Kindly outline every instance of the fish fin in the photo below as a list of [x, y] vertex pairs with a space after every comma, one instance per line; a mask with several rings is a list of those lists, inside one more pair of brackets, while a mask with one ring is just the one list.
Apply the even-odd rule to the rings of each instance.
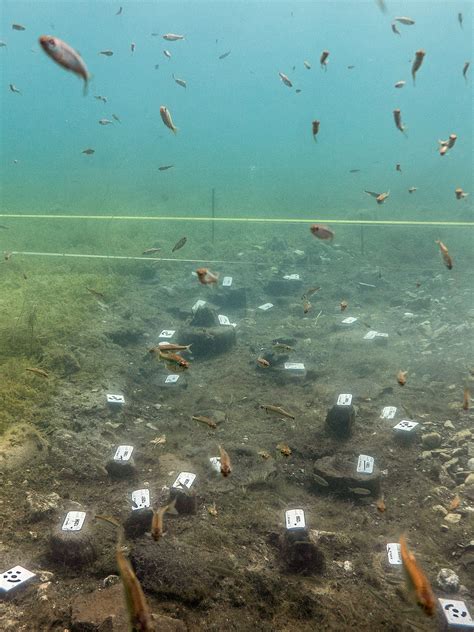
[[380, 193], [370, 191], [366, 190], [363, 191], [365, 192], [373, 197], [379, 197]]
[[166, 513], [168, 513], [171, 515], [179, 515], [179, 513], [176, 507], [177, 498], [175, 498], [171, 503], [170, 502], [166, 508]]

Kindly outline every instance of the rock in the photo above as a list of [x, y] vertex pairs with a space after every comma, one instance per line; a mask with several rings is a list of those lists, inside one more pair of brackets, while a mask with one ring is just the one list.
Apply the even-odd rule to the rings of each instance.
[[467, 447], [467, 451], [468, 457], [474, 457], [474, 442], [468, 442]]
[[180, 330], [180, 339], [186, 340], [186, 344], [192, 344], [192, 350], [193, 356], [201, 358], [210, 357], [227, 352], [236, 344], [236, 334], [234, 326], [224, 325], [218, 325], [220, 326], [203, 329], [197, 329], [191, 328], [184, 330]]
[[322, 572], [324, 567], [324, 556], [310, 532], [306, 529], [286, 529], [280, 538], [279, 543], [280, 553], [284, 563], [289, 571], [305, 575]]
[[446, 420], [448, 421], [444, 422], [443, 426], [445, 429], [454, 430], [455, 430], [455, 427], [451, 420]]
[[467, 463], [467, 469], [472, 472], [474, 472], [474, 458], [470, 458]]
[[[374, 464], [373, 474], [358, 473], [356, 470], [357, 460], [344, 459], [339, 455], [327, 456], [314, 462], [313, 478], [314, 490], [343, 495], [355, 499], [371, 498], [378, 497], [380, 490], [380, 482], [381, 476], [379, 468]], [[360, 493], [362, 489], [365, 493]]]
[[460, 514], [448, 513], [444, 518], [444, 520], [450, 524], [456, 524], [461, 520], [461, 516]]
[[49, 548], [48, 555], [50, 559], [63, 565], [67, 565], [75, 567], [82, 566], [95, 560], [97, 556], [97, 551], [92, 541], [94, 541], [90, 519], [86, 518], [83, 526], [80, 531], [63, 531], [60, 524], [54, 528], [49, 540]]
[[355, 421], [355, 412], [354, 407], [352, 405], [335, 405], [328, 411], [325, 422], [329, 432], [334, 435], [341, 438], [346, 438], [350, 436], [352, 432], [353, 425]]
[[40, 494], [36, 492], [30, 491], [26, 495], [26, 501], [28, 508], [29, 518], [34, 521], [39, 520], [58, 509], [61, 498], [57, 493], [53, 492], [49, 494]]
[[464, 482], [465, 485], [469, 487], [474, 487], [474, 473], [470, 473], [466, 478]]
[[102, 584], [104, 588], [111, 587], [121, 582], [120, 577], [117, 575], [111, 574], [104, 578]]
[[[193, 327], [216, 327], [219, 323], [216, 311], [207, 304], [205, 304], [197, 308], [189, 324]], [[190, 344], [188, 340], [186, 344]], [[193, 354], [195, 350], [193, 347]]]
[[460, 582], [459, 578], [453, 570], [445, 568], [442, 568], [439, 572], [436, 579], [438, 585], [444, 592], [451, 593], [455, 593], [458, 591]]
[[432, 507], [433, 511], [442, 515], [443, 515], [444, 518], [448, 513], [444, 506], [440, 505], [436, 505]]
[[124, 523], [124, 529], [127, 538], [135, 539], [150, 531], [153, 514], [153, 510], [150, 508], [140, 508], [130, 512]]
[[455, 442], [460, 443], [462, 443], [470, 439], [472, 435], [471, 431], [469, 429], [465, 429], [456, 433], [453, 438]]
[[109, 475], [111, 479], [118, 480], [129, 479], [133, 479], [137, 477], [137, 472], [133, 457], [126, 461], [111, 459], [106, 463], [105, 468]]
[[428, 449], [433, 449], [438, 448], [441, 444], [442, 438], [440, 434], [436, 432], [431, 432], [429, 433], [423, 434], [421, 438], [423, 446]]

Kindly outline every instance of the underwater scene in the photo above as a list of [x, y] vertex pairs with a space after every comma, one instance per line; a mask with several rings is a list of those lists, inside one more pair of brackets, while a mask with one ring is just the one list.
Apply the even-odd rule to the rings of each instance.
[[0, 629], [5, 632], [366, 631], [400, 632], [474, 629], [474, 291], [472, 1], [436, 0], [246, 1], [0, 0]]

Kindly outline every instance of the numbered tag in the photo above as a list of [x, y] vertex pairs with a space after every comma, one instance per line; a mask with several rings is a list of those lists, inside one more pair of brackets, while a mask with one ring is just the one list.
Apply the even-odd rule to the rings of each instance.
[[125, 445], [121, 445], [117, 447], [114, 457], [113, 457], [115, 461], [128, 461], [131, 457], [133, 450], [133, 446]]
[[165, 378], [164, 383], [167, 384], [176, 384], [178, 381], [180, 377], [180, 375], [176, 374], [170, 374]]
[[273, 307], [273, 304], [271, 303], [265, 303], [257, 308], [263, 311], [267, 311]]
[[36, 575], [21, 566], [16, 566], [0, 574], [0, 590], [7, 592], [24, 583]]
[[209, 459], [212, 469], [215, 471], [220, 473], [221, 469], [220, 457], [212, 457]]
[[348, 317], [342, 320], [343, 325], [344, 324], [352, 324], [358, 320], [357, 318], [353, 317]]
[[[172, 486], [174, 488], [185, 488], [189, 490], [196, 479], [196, 475], [193, 473], [185, 472], [181, 472], [176, 479]], [[219, 472], [220, 470], [220, 460], [219, 462]]]
[[224, 315], [218, 315], [218, 320], [221, 325], [231, 325], [231, 323], [228, 317]]
[[374, 339], [378, 336], [378, 332], [373, 330], [371, 330], [364, 335], [363, 339], [366, 340], [372, 340]]
[[390, 420], [394, 418], [396, 414], [397, 410], [397, 408], [392, 406], [387, 406], [389, 407], [384, 407], [380, 416], [381, 419], [388, 419]]
[[359, 455], [358, 459], [357, 470], [358, 473], [372, 474], [374, 467], [374, 458], [370, 456], [366, 455]]
[[192, 307], [192, 312], [194, 313], [201, 307], [205, 305], [206, 305], [206, 301], [200, 299], [196, 301], [196, 302]]
[[106, 394], [106, 399], [108, 404], [113, 404], [122, 405], [126, 402], [123, 395], [115, 394]]
[[175, 334], [176, 333], [175, 330], [162, 330], [160, 334], [159, 333], [159, 338], [164, 338], [168, 339], [172, 338]]
[[439, 598], [439, 602], [447, 622], [452, 625], [457, 629], [473, 630], [474, 626], [474, 622], [466, 606], [465, 602], [458, 600]]
[[340, 394], [338, 397], [337, 401], [337, 405], [340, 406], [350, 406], [352, 402], [352, 394]]
[[81, 511], [71, 511], [67, 513], [61, 529], [64, 531], [80, 531], [85, 521], [86, 513]]
[[377, 338], [382, 339], [386, 339], [390, 336], [388, 335], [390, 334], [386, 333], [377, 332], [376, 337]]
[[388, 560], [391, 565], [402, 565], [402, 560], [400, 550], [400, 543], [388, 543], [386, 546]]
[[392, 428], [395, 430], [397, 430], [409, 432], [413, 431], [414, 428], [419, 425], [418, 422], [416, 422], [408, 420], [401, 420], [397, 425]]
[[283, 278], [283, 279], [288, 280], [300, 280], [300, 275], [298, 274], [292, 274], [288, 275], [284, 275]]
[[285, 362], [284, 365], [284, 369], [286, 370], [299, 372], [303, 372], [305, 371], [305, 367], [304, 363], [294, 362]]
[[132, 502], [132, 510], [142, 509], [150, 507], [150, 494], [149, 489], [143, 489], [137, 490], [132, 492], [131, 496]]
[[285, 520], [287, 529], [296, 529], [305, 527], [305, 520], [304, 511], [301, 509], [296, 509], [292, 510], [285, 511]]
[[229, 287], [231, 286], [233, 281], [233, 277], [229, 276], [225, 276], [223, 279], [222, 284], [223, 287]]

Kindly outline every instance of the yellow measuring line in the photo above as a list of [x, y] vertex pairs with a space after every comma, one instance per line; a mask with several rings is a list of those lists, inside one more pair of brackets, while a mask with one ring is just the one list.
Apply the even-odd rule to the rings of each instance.
[[42, 214], [0, 214], [0, 218], [39, 219], [51, 219], [103, 220], [142, 221], [175, 221], [198, 222], [232, 222], [296, 224], [303, 223], [307, 224], [316, 223], [355, 225], [373, 225], [418, 226], [474, 227], [474, 222], [466, 221], [429, 221], [407, 220], [357, 220], [327, 219], [279, 218], [212, 217], [163, 216], [145, 216], [89, 215], [64, 215]]

